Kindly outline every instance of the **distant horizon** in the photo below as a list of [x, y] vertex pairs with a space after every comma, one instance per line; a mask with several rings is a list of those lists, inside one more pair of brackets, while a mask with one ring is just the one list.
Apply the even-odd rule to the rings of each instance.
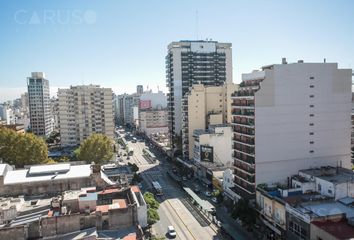
[[0, 102], [19, 98], [21, 93], [26, 92], [26, 79], [32, 72], [39, 71], [45, 72], [51, 88], [65, 87], [91, 83], [110, 88], [117, 94], [135, 92], [136, 85], [148, 86], [156, 91], [157, 86], [166, 93], [165, 60], [168, 44], [174, 41], [214, 39], [213, 41], [232, 43], [233, 55], [233, 83], [240, 83], [242, 73], [248, 73], [265, 65], [279, 63], [284, 56], [290, 63], [301, 59], [305, 62], [323, 62], [324, 57], [329, 62], [336, 62], [340, 68], [354, 68], [354, 16], [352, 12], [354, 1], [347, 0], [337, 1], [318, 0], [308, 1], [304, 0], [283, 2], [274, 0], [264, 1], [259, 0], [249, 1], [227, 1], [219, 2], [204, 0], [157, 1], [148, 2], [138, 1], [134, 2], [107, 0], [104, 5], [97, 2], [80, 0], [74, 1], [23, 1], [0, 2], [2, 13], [0, 17], [0, 33], [2, 37], [0, 47], [0, 87]]

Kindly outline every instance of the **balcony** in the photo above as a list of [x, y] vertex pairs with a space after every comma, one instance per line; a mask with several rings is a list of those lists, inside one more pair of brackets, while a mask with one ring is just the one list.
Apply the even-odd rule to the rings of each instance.
[[234, 163], [234, 167], [249, 174], [253, 175], [255, 174], [255, 170], [254, 167], [250, 167], [249, 165], [244, 163], [240, 161], [235, 161]]
[[233, 157], [236, 161], [240, 161], [242, 162], [250, 165], [254, 165], [255, 163], [254, 157], [253, 156], [249, 156], [241, 152], [235, 151], [234, 155], [233, 153]]
[[237, 136], [239, 137], [233, 137], [232, 140], [236, 143], [246, 144], [246, 145], [250, 146], [254, 146], [255, 142], [254, 138], [250, 138], [248, 139], [245, 137]]
[[234, 117], [232, 123], [232, 124], [237, 125], [241, 125], [239, 126], [245, 127], [254, 128], [254, 119], [250, 119], [245, 117]]
[[248, 136], [253, 137], [254, 137], [255, 132], [254, 129], [250, 129], [246, 127], [234, 126], [233, 130], [235, 133], [239, 133], [239, 134]]
[[255, 176], [253, 175], [248, 175], [248, 174], [237, 169], [236, 169], [234, 174], [235, 176], [240, 178], [246, 181], [251, 184], [254, 184], [255, 182]]
[[254, 90], [239, 90], [235, 92], [236, 93], [231, 94], [231, 97], [235, 99], [254, 99], [254, 95], [256, 91]]

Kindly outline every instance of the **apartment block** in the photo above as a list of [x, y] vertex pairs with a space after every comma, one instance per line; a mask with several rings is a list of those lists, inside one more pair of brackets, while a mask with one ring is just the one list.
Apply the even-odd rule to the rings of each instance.
[[231, 95], [236, 90], [238, 86], [232, 83], [226, 83], [220, 86], [209, 86], [201, 84], [194, 84], [184, 98], [182, 102], [182, 141], [183, 159], [188, 160], [193, 159], [194, 139], [193, 137], [194, 131], [199, 129], [203, 130], [207, 130], [209, 125], [223, 124], [231, 122]]
[[50, 102], [50, 98], [49, 81], [45, 78], [45, 74], [42, 72], [32, 72], [31, 77], [27, 77], [28, 99], [29, 104], [30, 122], [30, 126], [32, 131], [35, 135], [42, 136], [48, 136], [53, 130], [53, 124], [52, 120]]
[[254, 197], [256, 186], [261, 183], [272, 184], [276, 182], [285, 181], [289, 174], [294, 174], [299, 170], [319, 166], [341, 166], [345, 168], [351, 168], [350, 158], [351, 154], [350, 146], [351, 130], [351, 69], [338, 69], [337, 63], [305, 63], [301, 60], [296, 63], [288, 64], [284, 58], [282, 64], [276, 64], [263, 67], [261, 71], [255, 71], [249, 74], [243, 74], [240, 87], [232, 96], [233, 101], [232, 122], [234, 134], [233, 139], [233, 152], [235, 172], [235, 184], [238, 194], [247, 197]]
[[217, 86], [232, 82], [232, 54], [231, 43], [220, 43], [216, 41], [181, 41], [177, 42], [173, 42], [168, 45], [168, 53], [166, 57], [166, 77], [168, 93], [169, 126], [171, 134], [180, 136], [183, 129], [182, 122], [182, 100], [184, 96], [189, 90], [192, 84], [200, 83], [206, 85]]
[[141, 110], [139, 114], [139, 125], [140, 131], [144, 133], [148, 136], [152, 135], [157, 133], [162, 134], [168, 133], [168, 123], [167, 118], [168, 114], [166, 110], [167, 109], [151, 109], [147, 110]]
[[59, 109], [59, 123], [61, 138], [61, 144], [64, 146], [73, 146], [78, 145], [92, 134], [97, 133], [103, 134], [109, 137], [113, 138], [114, 134], [113, 107], [113, 94], [111, 88], [102, 88], [97, 85], [84, 85], [80, 86], [72, 86], [68, 89], [58, 89]]

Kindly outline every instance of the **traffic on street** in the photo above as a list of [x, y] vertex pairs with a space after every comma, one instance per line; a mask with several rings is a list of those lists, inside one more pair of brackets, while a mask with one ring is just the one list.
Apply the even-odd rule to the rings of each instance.
[[[143, 192], [149, 191], [155, 194], [155, 198], [159, 201], [160, 205], [158, 211], [160, 220], [153, 224], [149, 230], [150, 234], [153, 236], [185, 240], [214, 239], [243, 239], [250, 238], [246, 234], [235, 232], [233, 237], [225, 232], [222, 226], [222, 220], [217, 218], [219, 211], [215, 209], [217, 202], [208, 190], [204, 189], [203, 185], [189, 176], [181, 176], [177, 167], [167, 160], [167, 157], [156, 149], [147, 138], [136, 136], [130, 132], [120, 128], [117, 132], [118, 136], [124, 144], [120, 144], [116, 160], [126, 163], [136, 164], [139, 168], [139, 173], [143, 180], [139, 185]], [[210, 206], [214, 211], [204, 211], [198, 202], [202, 202], [201, 204]], [[186, 188], [196, 199], [186, 192]]]

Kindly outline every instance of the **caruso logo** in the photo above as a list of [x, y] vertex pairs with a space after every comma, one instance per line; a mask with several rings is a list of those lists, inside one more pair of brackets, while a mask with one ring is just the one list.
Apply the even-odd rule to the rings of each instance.
[[83, 24], [95, 24], [97, 20], [97, 15], [95, 11], [91, 10], [48, 10], [50, 9], [39, 11], [30, 11], [22, 9], [14, 12], [14, 19], [16, 23], [21, 25], [28, 24], [32, 25], [45, 24], [72, 24], [76, 25]]

